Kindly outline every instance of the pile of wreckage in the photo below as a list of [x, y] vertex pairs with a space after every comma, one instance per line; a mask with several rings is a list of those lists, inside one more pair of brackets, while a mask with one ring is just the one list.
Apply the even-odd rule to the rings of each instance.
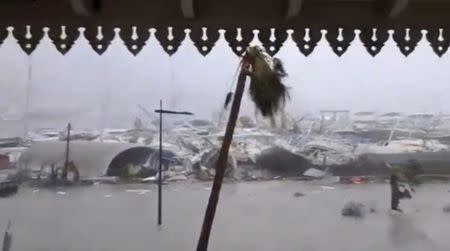
[[[448, 157], [449, 143], [445, 140], [450, 129], [450, 117], [443, 115], [428, 115], [424, 114], [406, 115], [391, 113], [378, 115], [372, 112], [362, 112], [351, 115], [346, 111], [323, 111], [320, 116], [307, 115], [299, 119], [289, 119], [285, 129], [274, 128], [245, 116], [239, 119], [235, 132], [228, 161], [227, 178], [239, 180], [261, 180], [279, 178], [317, 179], [332, 176], [348, 177], [353, 176], [387, 175], [391, 165], [402, 165], [413, 159], [433, 167], [433, 171], [450, 174], [450, 170], [434, 167], [450, 165], [450, 157]], [[132, 129], [105, 129], [101, 131], [70, 131], [70, 159], [78, 167], [81, 178], [88, 179], [110, 176], [125, 178], [144, 182], [156, 180], [158, 176], [159, 158], [158, 119], [146, 124], [137, 118]], [[163, 133], [163, 175], [166, 180], [181, 180], [192, 178], [203, 180], [211, 180], [214, 176], [215, 166], [224, 133], [224, 126], [208, 120], [195, 119], [188, 121], [174, 121], [166, 124]], [[23, 143], [19, 138], [0, 141], [0, 151], [11, 155], [15, 148], [20, 154], [12, 162], [22, 169], [33, 173], [46, 171], [50, 165], [64, 165], [67, 135], [65, 131], [47, 129], [30, 133]]]
[[19, 170], [13, 166], [10, 160], [10, 155], [5, 153], [0, 153], [0, 197], [5, 197], [15, 193], [19, 190], [18, 189], [20, 181], [20, 176], [18, 172]]

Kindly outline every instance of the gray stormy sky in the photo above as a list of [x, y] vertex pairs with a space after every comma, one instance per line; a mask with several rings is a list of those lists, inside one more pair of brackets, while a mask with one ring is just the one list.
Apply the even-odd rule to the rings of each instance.
[[[207, 57], [200, 56], [190, 40], [186, 39], [173, 58], [167, 56], [153, 36], [136, 58], [129, 52], [118, 37], [101, 57], [96, 55], [82, 35], [66, 56], [62, 56], [54, 47], [49, 38], [45, 37], [31, 57], [22, 52], [14, 39], [10, 36], [0, 47], [0, 113], [22, 114], [25, 110], [28, 68], [31, 60], [32, 68], [32, 80], [29, 103], [29, 114], [31, 127], [61, 127], [69, 120], [79, 127], [124, 127], [131, 126], [135, 117], [142, 114], [137, 107], [139, 103], [151, 110], [158, 106], [161, 97], [170, 108], [190, 110], [200, 117], [209, 118], [220, 110], [239, 60], [222, 38]], [[291, 87], [291, 100], [287, 110], [294, 115], [326, 109], [348, 109], [354, 112], [361, 110], [415, 112], [450, 112], [450, 71], [450, 59], [448, 53], [441, 58], [433, 53], [427, 41], [423, 39], [413, 54], [406, 59], [400, 52], [393, 41], [389, 40], [379, 55], [374, 59], [366, 52], [358, 38], [340, 59], [334, 53], [323, 38], [319, 45], [309, 57], [303, 56], [292, 41], [288, 40], [277, 55], [284, 63], [289, 75], [285, 83]], [[242, 114], [252, 114], [254, 108], [246, 94], [242, 110]]]

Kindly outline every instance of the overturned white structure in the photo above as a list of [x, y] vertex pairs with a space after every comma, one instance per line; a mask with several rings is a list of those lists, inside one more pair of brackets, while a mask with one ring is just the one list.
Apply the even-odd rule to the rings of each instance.
[[[138, 144], [122, 143], [104, 143], [89, 141], [74, 141], [70, 143], [69, 158], [78, 168], [81, 177], [93, 177], [106, 175], [109, 167], [115, 165], [113, 162], [117, 160], [117, 156], [129, 154], [132, 155], [142, 155], [140, 159], [148, 158], [149, 154], [154, 151], [152, 148]], [[20, 168], [26, 168], [36, 171], [40, 170], [42, 166], [48, 166], [52, 164], [60, 165], [64, 163], [66, 151], [66, 143], [62, 141], [55, 141], [51, 142], [36, 142], [22, 155], [19, 161]]]

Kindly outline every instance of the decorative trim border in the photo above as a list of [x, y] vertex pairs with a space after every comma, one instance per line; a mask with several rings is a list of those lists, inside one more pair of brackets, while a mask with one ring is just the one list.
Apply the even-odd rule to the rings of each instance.
[[189, 37], [200, 54], [205, 56], [210, 53], [219, 39], [223, 37], [235, 54], [240, 56], [255, 37], [261, 42], [263, 46], [270, 55], [274, 55], [279, 52], [284, 43], [290, 39], [296, 44], [302, 54], [306, 56], [311, 55], [321, 39], [325, 38], [336, 55], [343, 56], [357, 36], [370, 54], [374, 57], [378, 55], [390, 37], [394, 40], [403, 55], [408, 56], [414, 51], [419, 41], [426, 38], [436, 55], [441, 57], [448, 51], [450, 44], [450, 27], [424, 29], [400, 28], [394, 30], [385, 28], [361, 28], [343, 27], [327, 28], [307, 27], [299, 29], [275, 28], [266, 28], [252, 29], [236, 27], [224, 29], [212, 27], [193, 28], [187, 27], [150, 27], [135, 25], [125, 25], [120, 27], [90, 26], [84, 27], [62, 26], [27, 26], [16, 26], [11, 29], [5, 26], [0, 26], [0, 46], [9, 34], [13, 36], [23, 51], [29, 55], [33, 52], [46, 33], [59, 52], [64, 55], [69, 51], [82, 33], [88, 41], [94, 51], [101, 55], [106, 51], [114, 38], [118, 35], [130, 52], [136, 56], [153, 36], [157, 39], [165, 52], [170, 56], [176, 52], [184, 40]]

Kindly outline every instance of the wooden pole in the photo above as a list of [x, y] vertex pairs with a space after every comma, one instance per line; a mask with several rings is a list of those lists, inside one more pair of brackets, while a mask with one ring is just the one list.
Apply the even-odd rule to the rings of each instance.
[[160, 111], [159, 132], [160, 130], [159, 139], [159, 163], [158, 182], [158, 225], [162, 225], [162, 113], [163, 115], [162, 108], [162, 100], [160, 100], [160, 107], [161, 113]]
[[32, 81], [33, 68], [32, 61], [32, 54], [30, 54], [28, 58], [28, 68], [26, 92], [25, 109], [25, 113], [23, 118], [24, 122], [24, 138], [26, 138], [28, 134], [29, 128], [29, 122], [28, 117], [31, 101]]
[[240, 106], [245, 87], [246, 76], [242, 68], [241, 68], [232, 105], [226, 130], [219, 156], [216, 165], [216, 172], [205, 215], [197, 247], [197, 251], [207, 251], [210, 234], [219, 198], [221, 188], [226, 169], [229, 150], [232, 140], [234, 131], [240, 108]]
[[9, 251], [11, 250], [12, 242], [12, 233], [10, 231], [11, 226], [11, 222], [9, 219], [7, 227], [5, 231], [3, 240], [2, 251]]
[[63, 179], [66, 180], [67, 178], [69, 163], [69, 157], [70, 135], [71, 125], [69, 122], [67, 126], [66, 150], [65, 162], [63, 172]]

